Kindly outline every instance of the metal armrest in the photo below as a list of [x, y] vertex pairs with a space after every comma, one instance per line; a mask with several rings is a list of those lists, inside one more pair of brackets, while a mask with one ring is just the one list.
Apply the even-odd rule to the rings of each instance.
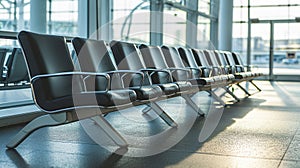
[[[200, 68], [190, 67], [186, 67], [186, 68], [191, 70], [192, 73], [194, 70], [198, 72], [199, 74], [198, 78], [199, 77], [200, 77], [202, 73], [202, 70]], [[191, 77], [195, 76], [194, 75], [193, 73]]]
[[200, 68], [188, 67], [185, 68], [192, 70], [195, 70], [201, 73], [202, 71]]
[[[152, 75], [158, 73], [159, 72], [166, 73], [168, 76], [170, 81], [173, 81], [172, 76], [170, 72], [170, 71], [163, 69], [157, 69], [151, 68], [147, 68], [145, 69], [140, 69], [141, 72], [148, 73], [149, 76], [152, 77]], [[150, 71], [150, 75], [149, 73]]]
[[110, 76], [108, 74], [102, 73], [83, 72], [59, 72], [61, 73], [45, 74], [37, 75], [31, 78], [30, 83], [33, 84], [38, 80], [43, 78], [47, 78], [63, 76], [73, 76], [77, 75], [78, 76], [84, 76], [83, 81], [85, 81], [85, 79], [91, 76], [100, 76], [104, 77], [108, 81], [107, 84], [105, 92], [106, 90], [107, 92], [110, 85]]
[[209, 74], [208, 74], [210, 78], [212, 76], [212, 72], [213, 68], [211, 67], [199, 66], [199, 67], [203, 72], [206, 68], [207, 69], [209, 70]]
[[142, 87], [144, 80], [144, 73], [138, 71], [126, 70], [118, 70], [114, 71], [109, 71], [105, 73], [110, 74], [120, 74], [121, 76], [122, 81], [124, 82], [123, 79], [126, 75], [131, 74], [139, 75], [141, 78], [140, 83], [140, 87]]
[[191, 77], [192, 76], [192, 72], [191, 69], [183, 68], [175, 68], [171, 67], [173, 68], [167, 68], [165, 69], [171, 71], [172, 74], [174, 71], [184, 71], [188, 73], [188, 77]]
[[140, 69], [140, 71], [149, 73], [150, 72], [149, 76], [150, 75], [151, 76], [155, 73], [160, 72], [167, 73], [169, 77], [170, 76], [171, 76], [170, 72], [168, 70], [162, 69], [146, 68], [148, 69]]

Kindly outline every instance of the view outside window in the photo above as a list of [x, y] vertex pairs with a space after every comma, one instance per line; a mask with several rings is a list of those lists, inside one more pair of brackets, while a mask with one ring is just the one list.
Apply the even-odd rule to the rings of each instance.
[[125, 0], [119, 1], [121, 0], [115, 0], [113, 4], [113, 19], [112, 23], [113, 33], [113, 39], [123, 40], [127, 41], [143, 43], [149, 43], [150, 41], [150, 4], [148, 1], [138, 0]]
[[[1, 65], [2, 67], [0, 74], [0, 107], [12, 107], [18, 105], [24, 105], [33, 103], [30, 87], [28, 82], [28, 78], [20, 79], [18, 81], [10, 82], [13, 78], [10, 74], [9, 67], [9, 60], [14, 57], [15, 58], [20, 56], [16, 50], [20, 46], [16, 40], [1, 38], [0, 41], [0, 59], [3, 64]], [[46, 0], [46, 11], [44, 11], [46, 15], [46, 21], [45, 25], [46, 33], [51, 34], [69, 36], [74, 36], [78, 35], [77, 23], [78, 21], [78, 0]], [[32, 1], [28, 0], [0, 0], [0, 31], [18, 32], [22, 30], [30, 30], [30, 16], [32, 11], [31, 7]], [[22, 72], [25, 71], [26, 67], [25, 62], [24, 64], [20, 64], [18, 68], [24, 65]]]
[[[300, 75], [300, 65], [298, 65], [300, 57], [300, 35], [299, 31], [300, 27], [300, 23], [297, 23], [300, 16], [300, 2], [296, 0], [283, 1], [281, 0], [250, 0], [250, 19], [254, 20], [251, 24], [251, 64], [255, 64], [264, 72], [269, 72], [270, 52], [270, 40], [272, 35], [274, 39], [274, 59], [272, 60], [274, 67], [272, 72], [276, 75]], [[248, 26], [248, 1], [240, 0], [234, 0], [233, 31], [233, 51], [240, 52], [246, 64], [247, 50]], [[271, 26], [270, 21], [272, 21], [274, 25], [274, 34], [270, 33]]]
[[[78, 12], [78, 0], [47, 0], [47, 33], [52, 34], [57, 34], [69, 36], [73, 36], [78, 34], [77, 30]], [[0, 30], [7, 31], [15, 31], [17, 32], [21, 30], [30, 30], [30, 11], [30, 0], [0, 0]]]
[[47, 3], [47, 23], [48, 27], [47, 28], [47, 32], [50, 34], [62, 35], [69, 36], [74, 36], [78, 35], [78, 24], [77, 26], [78, 20], [78, 0], [48, 0]]
[[[201, 17], [199, 15], [198, 19], [198, 23], [197, 30], [198, 30], [197, 35], [198, 48], [203, 49], [208, 49], [213, 46], [212, 45], [210, 41], [210, 23], [211, 23], [209, 18]], [[214, 49], [213, 47], [212, 49]]]
[[199, 0], [198, 3], [198, 11], [200, 11], [206, 14], [210, 14], [210, 0]]
[[186, 42], [186, 20], [187, 14], [186, 12], [172, 7], [167, 5], [165, 5], [164, 8], [163, 33], [163, 43], [164, 45], [179, 46], [185, 46]]

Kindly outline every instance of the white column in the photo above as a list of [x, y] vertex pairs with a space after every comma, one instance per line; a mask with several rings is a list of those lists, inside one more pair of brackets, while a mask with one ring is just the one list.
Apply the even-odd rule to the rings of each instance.
[[233, 14], [233, 0], [220, 0], [219, 13], [219, 29], [218, 27], [219, 42], [218, 46], [220, 50], [224, 50], [231, 51], [232, 49], [232, 32]]
[[30, 30], [35, 32], [42, 33], [46, 33], [47, 23], [46, 14], [47, 10], [46, 7], [47, 1], [45, 0], [31, 0], [30, 3]]

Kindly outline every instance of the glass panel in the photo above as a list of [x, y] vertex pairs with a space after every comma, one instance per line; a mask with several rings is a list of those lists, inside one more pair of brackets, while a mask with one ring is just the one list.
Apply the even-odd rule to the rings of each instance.
[[77, 25], [78, 19], [78, 0], [50, 0], [52, 1], [47, 1], [47, 20], [48, 24], [47, 31], [50, 34], [62, 35], [69, 36], [76, 36], [78, 33]]
[[251, 27], [252, 40], [251, 41], [251, 64], [256, 65], [260, 72], [269, 72], [269, 59], [270, 39], [270, 24], [252, 24]]
[[197, 31], [198, 29], [197, 36], [198, 48], [204, 49], [208, 49], [210, 44], [210, 19], [204, 17], [200, 17], [199, 15], [198, 20], [198, 24]]
[[289, 16], [290, 14], [289, 19], [295, 19], [296, 17], [300, 17], [300, 6], [292, 6], [294, 7], [290, 7], [290, 9]]
[[247, 53], [247, 47], [248, 25], [247, 23], [239, 24], [241, 23], [237, 23], [233, 24], [233, 33], [232, 48], [234, 52], [239, 52], [242, 58], [244, 63], [246, 63]]
[[29, 29], [30, 9], [30, 0], [28, 0], [16, 1], [16, 3], [13, 1], [7, 0], [3, 0], [1, 1], [0, 10], [0, 30], [11, 31], [19, 31], [23, 29]]
[[[56, 34], [70, 36], [74, 36], [78, 34], [77, 30], [78, 12], [78, 0], [52, 0], [47, 2], [47, 33], [52, 34]], [[15, 2], [8, 0], [2, 0], [0, 7], [0, 30], [11, 31], [30, 30], [30, 0], [20, 0]]]
[[198, 3], [198, 11], [208, 14], [210, 13], [210, 0], [199, 0]]
[[300, 52], [299, 53], [300, 47], [300, 33], [299, 31], [300, 27], [300, 23], [292, 23], [288, 24], [286, 23], [282, 23], [280, 24], [275, 24], [274, 27], [274, 74], [277, 75], [299, 75], [300, 73], [300, 68], [299, 64]]
[[112, 22], [113, 30], [113, 39], [117, 39], [122, 40], [134, 42], [145, 43], [149, 43], [150, 41], [150, 6], [149, 2], [144, 1], [140, 0], [136, 1], [129, 0], [125, 0], [119, 1], [120, 0], [115, 0], [113, 4], [113, 24]]
[[164, 9], [164, 16], [163, 25], [164, 23], [163, 30], [163, 43], [164, 45], [181, 46], [185, 46], [186, 42], [186, 12], [169, 6], [165, 4]]
[[248, 1], [246, 0], [235, 0], [233, 1], [234, 3], [234, 7], [241, 6], [248, 6]]
[[260, 7], [258, 8], [251, 8], [251, 18], [258, 18], [262, 20], [266, 20], [281, 19], [288, 19], [289, 17], [289, 9], [286, 7]]
[[279, 0], [251, 0], [250, 5], [253, 6], [268, 5], [287, 5], [291, 3], [299, 3], [299, 1], [297, 0], [292, 1], [288, 0], [289, 1]]
[[248, 21], [248, 8], [234, 8], [233, 13], [233, 21]]

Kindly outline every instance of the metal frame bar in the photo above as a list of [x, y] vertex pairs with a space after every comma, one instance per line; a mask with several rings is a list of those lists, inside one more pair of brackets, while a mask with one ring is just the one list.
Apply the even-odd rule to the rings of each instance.
[[199, 116], [205, 116], [205, 114], [200, 108], [200, 106], [199, 108], [197, 104], [195, 104], [195, 102], [191, 99], [190, 95], [182, 95], [182, 96], [185, 100], [187, 104], [188, 105], [196, 112], [197, 112]]

